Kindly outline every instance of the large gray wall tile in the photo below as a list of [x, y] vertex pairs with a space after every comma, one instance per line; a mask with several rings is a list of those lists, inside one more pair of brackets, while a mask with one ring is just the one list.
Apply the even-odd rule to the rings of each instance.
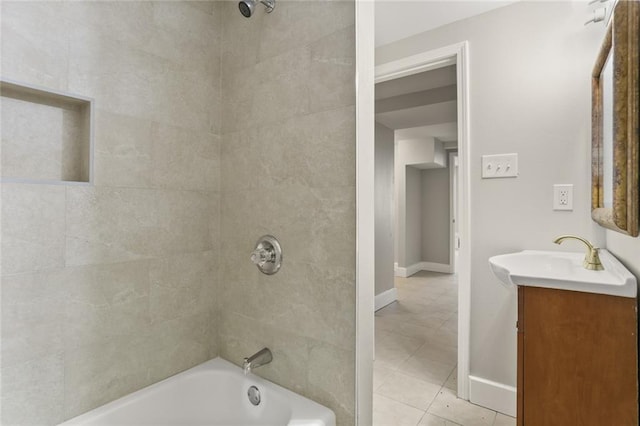
[[115, 114], [104, 110], [97, 110], [95, 114], [95, 146], [94, 150], [95, 162], [95, 184], [99, 186], [115, 186], [147, 188], [153, 185], [153, 177], [152, 154], [153, 156], [152, 121], [124, 115]]
[[224, 108], [222, 114], [223, 134], [229, 133], [248, 127], [280, 121], [293, 117], [303, 115], [309, 112], [308, 80], [311, 63], [311, 53], [309, 47], [302, 47], [274, 57], [269, 58], [250, 67], [234, 70], [223, 70], [222, 79]]
[[155, 259], [150, 262], [150, 317], [153, 324], [164, 321], [180, 318], [198, 313], [209, 312], [215, 304], [217, 298], [214, 275], [218, 265], [217, 252], [212, 251], [190, 254], [180, 254], [172, 257]]
[[222, 5], [218, 2], [2, 2], [1, 28], [3, 77], [92, 97], [95, 105], [94, 186], [74, 186], [2, 184], [2, 386], [3, 424], [54, 424], [218, 355], [218, 296], [220, 231], [220, 171]]
[[41, 273], [21, 274], [2, 277], [2, 302], [1, 311], [2, 337], [1, 356], [2, 368], [8, 367], [45, 357], [53, 353], [60, 353], [64, 351], [65, 288], [63, 276], [57, 271], [50, 271]]
[[149, 345], [149, 376], [151, 381], [155, 382], [199, 364], [217, 355], [217, 353], [211, 353], [212, 347], [212, 333], [216, 332], [215, 328], [216, 323], [213, 317], [213, 311], [201, 311], [178, 318], [154, 324], [151, 330]]
[[64, 186], [47, 185], [11, 184], [3, 183], [1, 188], [2, 204], [2, 239], [1, 243], [2, 253], [2, 275], [60, 268], [64, 266], [65, 258], [64, 238], [65, 232], [65, 190]]
[[65, 343], [67, 351], [73, 351], [78, 347], [90, 344], [103, 344], [114, 338], [134, 338], [148, 332], [150, 325], [149, 298], [150, 289], [149, 276], [149, 262], [142, 261], [66, 268], [62, 275], [65, 282], [66, 319], [65, 330]]
[[[3, 185], [2, 271], [5, 276], [3, 300], [3, 340], [3, 422], [54, 424], [220, 354], [238, 365], [245, 356], [267, 345], [274, 351], [274, 362], [256, 372], [336, 410], [340, 426], [354, 423], [355, 250], [354, 2], [280, 2], [275, 14], [257, 13], [250, 21], [241, 16], [233, 2], [114, 2], [2, 3], [3, 70], [28, 82], [94, 97], [96, 109], [95, 160], [95, 187]], [[258, 236], [271, 231], [281, 239], [285, 252], [284, 270], [274, 277], [262, 276], [247, 258]], [[45, 385], [34, 396], [38, 379]]]
[[325, 405], [332, 407], [336, 415], [337, 424], [342, 425], [355, 424], [355, 348], [347, 350], [319, 342], [311, 342], [310, 347], [308, 377], [309, 392], [312, 398]]
[[309, 78], [310, 84], [309, 88], [310, 106], [310, 111], [319, 111], [349, 105], [355, 105], [355, 86], [353, 82], [355, 71], [355, 26], [351, 25], [327, 36], [311, 44], [311, 68]]
[[63, 353], [53, 353], [47, 356], [9, 367], [0, 370], [1, 377], [2, 395], [0, 399], [2, 406], [2, 424], [11, 425], [56, 425], [64, 419], [64, 358]]
[[[284, 122], [260, 126], [256, 135], [257, 154], [260, 159], [258, 188], [273, 188], [280, 185], [299, 184], [315, 188], [333, 188], [343, 186], [353, 186], [355, 179], [355, 146], [353, 142], [355, 135], [355, 107], [345, 107], [332, 110], [295, 117]], [[228, 190], [225, 184], [222, 190]]]
[[99, 187], [69, 187], [67, 198], [67, 239], [66, 248], [68, 265], [77, 265], [120, 262], [184, 252], [194, 252], [212, 250], [212, 242], [210, 236], [210, 217], [216, 204], [212, 195], [206, 192], [178, 191]]
[[144, 336], [135, 338], [125, 337], [114, 337], [106, 343], [87, 344], [65, 352], [64, 379], [64, 400], [65, 418], [73, 417], [150, 384], [149, 370], [150, 344], [148, 337]]
[[69, 36], [67, 29], [63, 2], [37, 1], [33, 2], [11, 1], [4, 1], [0, 4], [2, 20], [0, 43], [2, 50], [1, 64], [3, 78], [26, 82], [58, 90], [66, 90], [68, 86], [68, 58]]
[[[280, 1], [272, 14], [257, 13], [249, 20], [242, 17], [231, 2], [223, 5], [224, 29], [222, 80], [224, 110], [222, 116], [223, 133], [221, 151], [222, 173], [220, 194], [222, 250], [220, 270], [220, 317], [219, 354], [237, 364], [263, 346], [269, 346], [274, 354], [274, 362], [258, 369], [256, 373], [330, 407], [336, 412], [339, 425], [353, 425], [355, 417], [355, 96], [355, 75], [354, 4], [350, 2], [298, 2]], [[263, 276], [247, 258], [259, 236], [268, 233], [276, 236], [281, 242], [284, 258], [281, 270], [273, 276]]]
[[220, 137], [207, 131], [191, 130], [174, 126], [169, 126], [159, 123], [154, 123], [151, 132], [152, 150], [153, 184], [158, 187], [192, 190], [217, 191], [220, 185]]

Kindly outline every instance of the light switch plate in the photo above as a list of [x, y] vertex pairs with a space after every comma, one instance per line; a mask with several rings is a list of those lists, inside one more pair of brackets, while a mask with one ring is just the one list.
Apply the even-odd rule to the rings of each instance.
[[495, 178], [518, 177], [518, 153], [511, 153], [509, 154], [485, 155], [482, 156], [482, 179]]

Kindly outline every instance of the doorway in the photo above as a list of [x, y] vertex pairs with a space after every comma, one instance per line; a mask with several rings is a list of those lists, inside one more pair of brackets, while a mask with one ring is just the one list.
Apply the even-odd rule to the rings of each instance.
[[[374, 130], [373, 89], [370, 79], [378, 83], [452, 65], [456, 65], [459, 190], [457, 198], [458, 218], [457, 222], [460, 239], [458, 264], [459, 278], [457, 332], [458, 347], [457, 364], [457, 396], [468, 400], [470, 303], [469, 250], [469, 198], [468, 61], [468, 46], [465, 42], [405, 58], [373, 68], [373, 46], [368, 47], [366, 38], [359, 37], [357, 44], [358, 54], [357, 139], [357, 191], [358, 195], [357, 234], [358, 249], [357, 260], [357, 300], [356, 375], [357, 418], [360, 425], [371, 424], [372, 403], [373, 335], [374, 322], [373, 313], [374, 303], [373, 292], [374, 274], [372, 261], [375, 257], [373, 240], [370, 232], [374, 232], [374, 149], [373, 138]], [[366, 5], [358, 7], [359, 22], [367, 21], [367, 13], [372, 13]], [[368, 32], [366, 28], [358, 31], [359, 36]]]
[[393, 424], [393, 416], [406, 416], [407, 423], [415, 423], [427, 413], [445, 414], [439, 405], [457, 395], [457, 327], [458, 295], [454, 245], [455, 226], [453, 186], [455, 182], [455, 159], [457, 155], [457, 68], [454, 64], [439, 67], [378, 83], [375, 87], [375, 241], [376, 291], [373, 424]]

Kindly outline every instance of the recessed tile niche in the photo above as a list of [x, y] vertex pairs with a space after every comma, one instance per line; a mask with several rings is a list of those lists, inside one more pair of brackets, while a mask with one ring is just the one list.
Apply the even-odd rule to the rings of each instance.
[[13, 181], [31, 183], [92, 183], [92, 128], [91, 99], [7, 81], [0, 81], [1, 141], [1, 173], [2, 181]]

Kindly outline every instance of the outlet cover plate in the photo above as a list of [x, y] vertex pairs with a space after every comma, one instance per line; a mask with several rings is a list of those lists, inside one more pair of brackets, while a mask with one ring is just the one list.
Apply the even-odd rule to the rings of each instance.
[[573, 184], [553, 184], [553, 210], [558, 210], [573, 211]]
[[509, 154], [485, 155], [482, 156], [482, 179], [517, 177], [518, 175], [518, 153], [511, 153]]

